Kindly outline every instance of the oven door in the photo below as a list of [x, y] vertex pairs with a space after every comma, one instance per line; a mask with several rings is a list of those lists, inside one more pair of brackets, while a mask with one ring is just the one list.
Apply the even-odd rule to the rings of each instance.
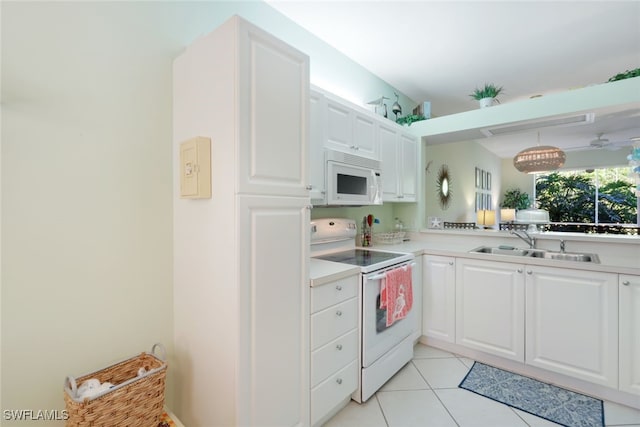
[[386, 323], [386, 309], [380, 309], [380, 292], [381, 284], [384, 280], [384, 271], [411, 265], [411, 262], [406, 262], [378, 271], [362, 275], [362, 363], [364, 368], [368, 367], [412, 333], [415, 325], [413, 307], [405, 318], [396, 321], [387, 328]]

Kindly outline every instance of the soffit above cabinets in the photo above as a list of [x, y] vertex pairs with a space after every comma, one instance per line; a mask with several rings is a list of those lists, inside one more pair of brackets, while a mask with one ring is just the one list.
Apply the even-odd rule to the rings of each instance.
[[484, 108], [414, 123], [412, 132], [423, 137], [427, 145], [474, 140], [501, 158], [511, 157], [523, 149], [538, 144], [538, 132], [540, 136], [540, 143], [557, 146], [562, 149], [576, 150], [582, 148], [589, 149], [589, 142], [595, 139], [598, 134], [604, 134], [605, 138], [622, 146], [631, 145], [633, 138], [640, 137], [640, 77], [607, 83], [541, 97]]

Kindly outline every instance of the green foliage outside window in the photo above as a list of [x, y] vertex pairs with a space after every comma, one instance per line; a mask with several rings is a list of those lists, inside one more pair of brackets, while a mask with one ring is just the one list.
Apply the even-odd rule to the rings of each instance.
[[[637, 220], [637, 202], [632, 181], [629, 177], [629, 168], [598, 169], [594, 172], [579, 171], [569, 172], [556, 172], [546, 175], [539, 176], [536, 181], [536, 191], [538, 207], [549, 211], [550, 218], [552, 222], [635, 224]], [[596, 183], [598, 183], [598, 216], [596, 222], [595, 207]]]

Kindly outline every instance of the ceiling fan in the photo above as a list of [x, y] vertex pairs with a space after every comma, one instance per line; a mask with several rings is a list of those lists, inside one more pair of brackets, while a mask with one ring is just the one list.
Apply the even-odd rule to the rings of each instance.
[[603, 138], [604, 133], [598, 133], [596, 139], [590, 141], [589, 145], [568, 148], [563, 151], [577, 151], [593, 149], [605, 149], [611, 151], [616, 151], [626, 146], [631, 145], [632, 141], [630, 140], [611, 141], [607, 138]]

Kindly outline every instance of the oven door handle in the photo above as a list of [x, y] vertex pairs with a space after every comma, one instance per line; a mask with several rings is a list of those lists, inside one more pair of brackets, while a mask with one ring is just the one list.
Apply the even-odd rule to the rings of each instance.
[[[371, 281], [382, 279], [386, 277], [385, 273], [381, 273], [383, 274], [378, 274], [370, 277], [368, 276], [367, 275], [367, 280], [373, 280]], [[397, 267], [395, 268], [403, 268], [407, 265], [409, 265], [412, 267], [413, 267], [417, 264], [414, 262], [413, 263], [407, 264], [403, 266]]]

